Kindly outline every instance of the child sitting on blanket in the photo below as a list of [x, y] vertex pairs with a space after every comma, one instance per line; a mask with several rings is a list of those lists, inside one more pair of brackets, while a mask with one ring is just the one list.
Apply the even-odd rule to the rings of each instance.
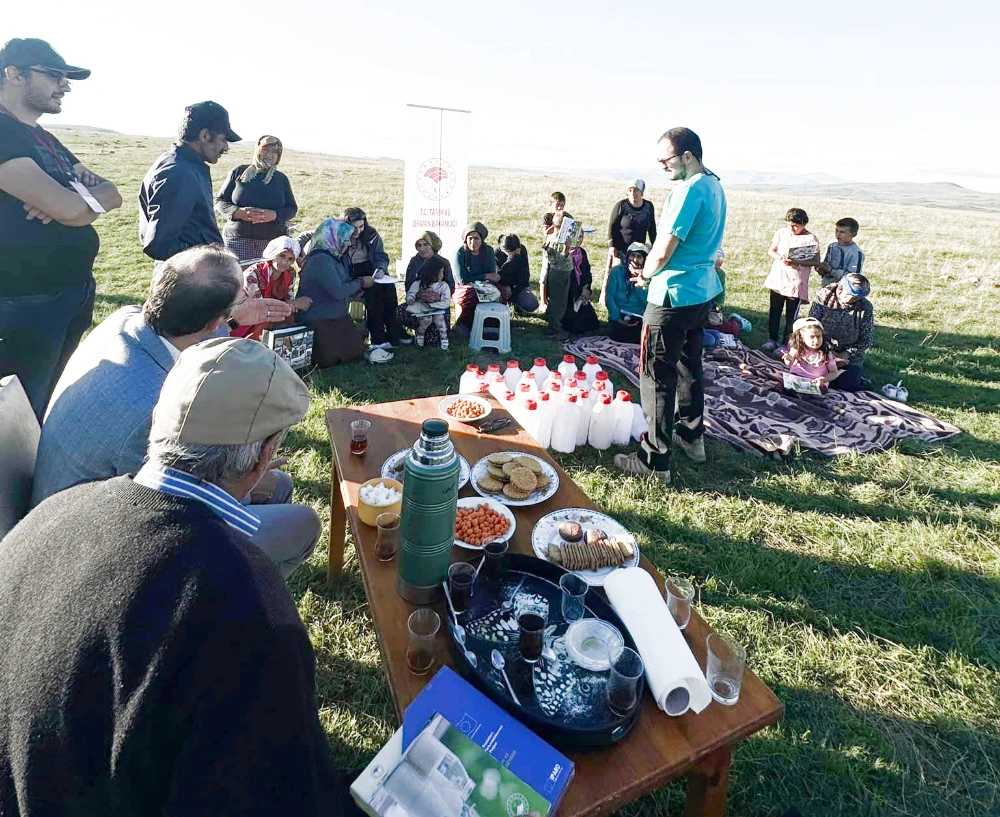
[[407, 312], [418, 318], [418, 325], [414, 342], [419, 349], [425, 346], [425, 336], [432, 323], [436, 326], [440, 337], [440, 346], [443, 351], [449, 348], [447, 316], [451, 303], [451, 293], [448, 284], [444, 281], [445, 269], [445, 262], [440, 256], [434, 255], [423, 262], [419, 272], [418, 280], [412, 284], [406, 296]]
[[806, 317], [795, 321], [787, 350], [782, 356], [784, 363], [789, 367], [791, 374], [809, 379], [823, 390], [827, 390], [830, 382], [840, 375], [835, 358], [824, 335], [822, 324], [816, 318]]

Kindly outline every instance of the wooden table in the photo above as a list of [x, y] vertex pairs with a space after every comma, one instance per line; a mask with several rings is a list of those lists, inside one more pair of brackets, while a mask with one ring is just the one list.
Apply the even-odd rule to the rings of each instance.
[[[740, 741], [782, 718], [783, 706], [774, 695], [749, 669], [745, 674], [738, 704], [729, 708], [714, 702], [701, 714], [671, 718], [660, 711], [649, 694], [644, 695], [643, 712], [630, 734], [617, 745], [594, 752], [570, 753], [577, 771], [558, 812], [561, 817], [606, 815], [686, 773], [688, 780], [687, 815], [724, 815], [731, 753]], [[381, 465], [390, 454], [415, 442], [423, 420], [436, 416], [440, 396], [327, 411], [326, 417], [333, 457], [328, 579], [334, 581], [343, 567], [346, 523], [350, 522], [363, 578], [396, 711], [401, 721], [402, 713], [432, 676], [413, 676], [406, 664], [407, 633], [406, 620], [414, 608], [396, 593], [396, 560], [381, 564], [374, 555], [376, 530], [360, 522], [356, 513], [360, 484], [379, 475]], [[472, 464], [490, 452], [519, 449], [544, 458], [554, 465], [561, 482], [558, 492], [546, 502], [531, 507], [513, 508], [517, 523], [510, 550], [531, 555], [530, 534], [536, 521], [550, 511], [565, 507], [595, 508], [584, 493], [515, 422], [501, 434], [479, 435], [473, 426], [450, 420], [451, 436], [458, 451]], [[699, 663], [704, 666], [708, 626], [695, 611], [684, 633]], [[361, 418], [371, 420], [369, 448], [364, 458], [350, 455], [350, 421]], [[662, 588], [662, 579], [653, 565], [643, 556], [641, 563]], [[470, 552], [456, 549], [455, 559], [468, 558]], [[441, 658], [450, 663], [450, 656], [442, 643]], [[476, 495], [469, 484], [461, 495]], [[495, 402], [493, 416], [504, 415]]]

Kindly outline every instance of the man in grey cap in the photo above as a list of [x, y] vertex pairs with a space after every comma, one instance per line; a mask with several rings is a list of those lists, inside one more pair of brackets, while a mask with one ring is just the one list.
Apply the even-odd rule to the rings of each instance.
[[102, 213], [122, 205], [115, 185], [97, 176], [37, 122], [42, 114], [60, 114], [64, 96], [71, 91], [70, 81], [87, 79], [91, 71], [70, 65], [43, 40], [14, 38], [0, 49], [0, 274], [0, 376], [18, 374], [39, 420], [63, 367], [92, 321], [95, 286], [92, 269], [100, 242], [92, 224]]
[[150, 434], [149, 461], [137, 475], [80, 485], [42, 503], [15, 527], [0, 548], [0, 690], [0, 800], [13, 813], [148, 815], [152, 814], [341, 815], [348, 790], [332, 766], [317, 710], [314, 653], [291, 596], [275, 565], [246, 538], [253, 518], [238, 500], [261, 478], [288, 428], [303, 419], [309, 400], [307, 389], [286, 362], [254, 340], [224, 338], [207, 341], [185, 350], [163, 385]]
[[187, 107], [178, 131], [178, 141], [170, 150], [160, 156], [145, 174], [139, 193], [139, 232], [145, 254], [156, 260], [163, 260], [194, 245], [224, 243], [216, 221], [210, 172], [206, 164], [214, 164], [228, 151], [230, 142], [240, 141], [240, 137], [232, 130], [227, 110], [216, 102], [204, 101]]

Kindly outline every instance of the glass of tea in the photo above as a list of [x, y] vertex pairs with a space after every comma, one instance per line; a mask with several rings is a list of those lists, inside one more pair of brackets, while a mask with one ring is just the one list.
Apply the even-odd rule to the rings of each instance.
[[389, 512], [379, 514], [376, 518], [377, 536], [375, 550], [377, 559], [382, 562], [389, 562], [396, 556], [399, 542], [400, 514]]
[[357, 455], [362, 456], [366, 453], [368, 446], [368, 436], [371, 425], [369, 420], [354, 420], [351, 424], [352, 437], [350, 447], [351, 453]]
[[440, 618], [436, 612], [427, 608], [422, 608], [414, 612], [409, 616], [407, 624], [409, 633], [409, 640], [406, 658], [410, 671], [417, 675], [423, 675], [430, 671], [435, 662], [435, 639], [440, 627]]
[[540, 606], [523, 607], [518, 617], [519, 633], [518, 649], [522, 658], [529, 664], [534, 664], [541, 658], [544, 642], [544, 632], [548, 623], [548, 610]]
[[458, 562], [450, 566], [448, 574], [449, 588], [453, 606], [457, 615], [464, 613], [470, 605], [475, 576], [475, 570], [472, 565], [466, 562]]
[[484, 549], [485, 558], [484, 573], [487, 580], [490, 584], [500, 584], [506, 572], [509, 544], [506, 539], [498, 539], [494, 537], [486, 541]]
[[619, 654], [612, 659], [609, 676], [606, 688], [606, 699], [609, 709], [615, 714], [621, 717], [629, 715], [639, 704], [639, 683], [644, 671], [644, 664], [638, 653], [628, 648], [623, 648]]

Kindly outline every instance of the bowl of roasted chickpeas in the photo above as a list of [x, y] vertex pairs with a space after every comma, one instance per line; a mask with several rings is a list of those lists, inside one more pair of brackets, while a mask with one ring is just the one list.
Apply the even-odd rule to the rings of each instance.
[[487, 542], [495, 539], [506, 540], [512, 536], [516, 527], [515, 518], [511, 510], [498, 501], [481, 497], [459, 498], [455, 524], [455, 545], [472, 550], [481, 550]]
[[466, 423], [478, 423], [491, 413], [492, 407], [489, 401], [484, 397], [473, 394], [459, 394], [443, 398], [438, 405], [438, 410], [445, 418]]

